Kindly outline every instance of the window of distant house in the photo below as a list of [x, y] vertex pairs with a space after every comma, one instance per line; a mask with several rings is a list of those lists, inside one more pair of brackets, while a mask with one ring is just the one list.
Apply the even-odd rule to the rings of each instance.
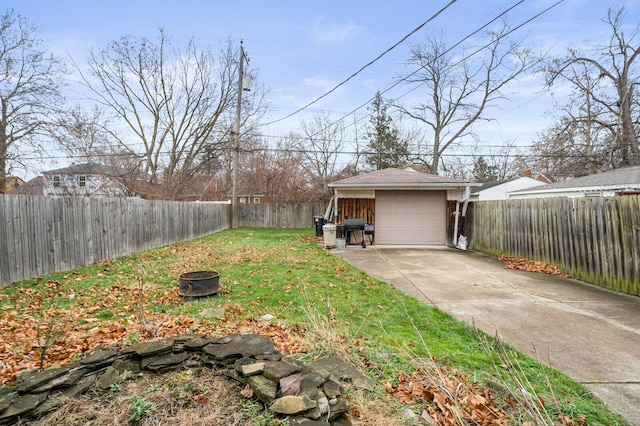
[[242, 203], [246, 203], [247, 201], [246, 197], [240, 197], [239, 202]]
[[78, 178], [79, 186], [82, 188], [86, 187], [86, 176], [79, 176]]
[[253, 201], [254, 204], [259, 204], [260, 202], [260, 198], [254, 198]]
[[53, 176], [53, 186], [56, 188], [60, 187], [60, 176]]

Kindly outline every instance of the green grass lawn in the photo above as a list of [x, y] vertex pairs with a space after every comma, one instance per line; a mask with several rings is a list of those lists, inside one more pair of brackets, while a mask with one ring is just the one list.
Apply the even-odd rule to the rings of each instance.
[[[181, 319], [186, 331], [224, 331], [239, 322], [260, 322], [263, 315], [270, 314], [304, 340], [306, 351], [293, 355], [303, 360], [325, 355], [339, 356], [351, 362], [380, 385], [379, 393], [386, 397], [385, 389], [401, 390], [401, 377], [429, 377], [428, 382], [443, 386], [451, 380], [492, 393], [496, 406], [505, 411], [514, 425], [533, 420], [514, 395], [523, 395], [521, 387], [536, 401], [538, 415], [549, 420], [548, 424], [626, 425], [625, 420], [610, 411], [586, 389], [566, 376], [508, 348], [433, 307], [408, 296], [346, 263], [318, 245], [311, 230], [238, 229], [229, 230], [202, 238], [20, 283], [2, 291], [2, 321], [29, 324], [26, 318], [52, 325], [67, 312], [74, 323], [72, 329], [61, 327], [58, 335], [50, 336], [52, 341], [68, 333], [91, 337], [107, 328], [119, 330], [112, 343], [128, 344], [143, 338], [132, 326], [144, 320]], [[179, 274], [197, 270], [215, 270], [221, 274], [219, 295], [188, 301], [175, 295]], [[434, 404], [428, 393], [407, 395], [405, 401], [415, 408]], [[13, 351], [33, 360], [28, 343], [13, 339], [13, 344], [3, 343]], [[224, 309], [225, 319], [203, 318], [201, 312], [208, 308]], [[62, 355], [48, 357], [46, 365], [67, 362]], [[35, 328], [21, 333], [29, 338], [43, 338]], [[64, 350], [51, 343], [51, 352]], [[14, 333], [20, 333], [19, 325], [14, 325]]]

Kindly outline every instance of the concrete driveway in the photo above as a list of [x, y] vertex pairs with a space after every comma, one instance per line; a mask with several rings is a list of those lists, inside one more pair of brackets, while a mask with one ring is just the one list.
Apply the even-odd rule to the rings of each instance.
[[508, 270], [496, 259], [478, 253], [453, 249], [385, 249], [373, 247], [348, 246], [331, 252], [373, 276], [389, 283], [411, 295], [433, 305], [459, 319], [476, 326], [490, 335], [499, 334], [505, 342], [565, 373], [588, 388], [614, 411], [620, 413], [633, 424], [640, 426], [640, 298], [612, 292], [575, 280], [528, 272]]

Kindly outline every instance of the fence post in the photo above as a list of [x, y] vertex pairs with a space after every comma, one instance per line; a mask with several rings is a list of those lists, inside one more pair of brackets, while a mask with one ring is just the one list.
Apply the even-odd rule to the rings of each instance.
[[537, 199], [485, 201], [475, 202], [472, 224], [472, 248], [494, 255], [503, 253], [549, 263], [569, 273], [575, 278], [616, 291], [640, 296], [640, 194], [614, 197], [592, 197], [581, 199], [570, 199], [562, 197]]

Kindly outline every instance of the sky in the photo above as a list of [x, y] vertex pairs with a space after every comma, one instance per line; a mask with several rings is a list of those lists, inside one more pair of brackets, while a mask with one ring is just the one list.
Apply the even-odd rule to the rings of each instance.
[[[511, 26], [517, 26], [543, 13], [513, 34], [536, 52], [562, 54], [568, 48], [605, 43], [608, 37], [607, 28], [602, 22], [608, 8], [619, 3], [605, 0], [433, 0], [399, 0], [395, 2], [376, 0], [326, 0], [322, 2], [291, 1], [163, 0], [120, 0], [100, 1], [74, 0], [2, 0], [2, 11], [12, 8], [38, 27], [47, 49], [80, 63], [84, 61], [90, 48], [100, 47], [125, 35], [155, 37], [160, 26], [177, 41], [193, 36], [201, 45], [220, 46], [224, 41], [243, 42], [256, 83], [266, 87], [269, 106], [264, 122], [276, 122], [261, 128], [262, 134], [274, 138], [298, 131], [300, 120], [308, 120], [322, 112], [338, 118], [355, 111], [356, 117], [366, 115], [366, 107], [377, 91], [384, 91], [413, 69], [407, 63], [411, 45], [422, 43], [429, 37], [441, 37], [450, 44], [456, 43], [504, 11], [516, 5], [506, 16]], [[469, 153], [473, 145], [490, 150], [510, 142], [525, 148], [549, 125], [553, 115], [553, 98], [543, 89], [541, 78], [529, 77], [510, 85], [507, 91], [509, 99], [490, 110], [493, 121], [476, 126], [477, 141], [465, 140], [456, 151], [462, 154]], [[323, 95], [406, 36], [445, 7], [444, 11], [407, 39], [332, 93], [292, 117], [281, 119]], [[424, 99], [425, 93], [405, 85], [399, 85], [383, 95], [408, 107]], [[626, 0], [629, 22], [640, 21], [640, 0]], [[563, 89], [558, 87], [556, 95], [562, 99]]]

